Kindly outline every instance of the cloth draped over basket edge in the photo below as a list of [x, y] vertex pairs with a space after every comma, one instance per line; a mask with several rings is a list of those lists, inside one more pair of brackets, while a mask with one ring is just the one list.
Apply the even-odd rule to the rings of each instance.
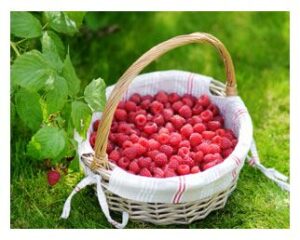
[[[216, 192], [222, 191], [232, 180], [238, 176], [246, 158], [250, 165], [257, 168], [283, 189], [289, 191], [288, 178], [272, 168], [266, 168], [260, 163], [254, 139], [252, 139], [252, 122], [246, 107], [240, 97], [225, 97], [212, 95], [209, 89], [210, 82], [214, 79], [210, 77], [182, 71], [170, 70], [139, 75], [133, 82], [128, 90], [124, 95], [124, 100], [137, 91], [142, 95], [153, 94], [162, 89], [168, 92], [176, 92], [181, 95], [187, 93], [197, 96], [204, 94], [209, 95], [214, 103], [218, 105], [225, 119], [226, 127], [232, 129], [238, 137], [238, 144], [233, 152], [223, 163], [218, 165], [213, 168], [201, 173], [173, 178], [160, 179], [140, 177], [130, 174], [119, 168], [114, 168], [111, 174], [108, 189], [112, 192], [120, 196], [138, 201], [151, 202], [171, 202], [175, 203], [191, 201], [201, 198], [204, 198]], [[71, 200], [77, 191], [88, 185], [96, 184], [99, 203], [108, 221], [118, 228], [124, 228], [128, 220], [128, 216], [124, 211], [122, 225], [111, 219], [103, 190], [101, 184], [101, 175], [92, 173], [85, 165], [81, 163], [87, 176], [75, 188], [67, 200], [64, 207], [62, 218], [67, 218], [70, 211]], [[90, 145], [88, 140], [84, 141], [76, 132], [75, 137], [79, 145], [78, 149], [79, 157], [84, 153], [92, 153], [94, 152]], [[91, 130], [93, 120], [101, 118], [101, 113], [94, 113], [91, 122], [90, 128], [87, 134], [87, 140]], [[107, 97], [110, 94], [114, 86], [107, 87]], [[251, 157], [246, 153], [251, 152]]]

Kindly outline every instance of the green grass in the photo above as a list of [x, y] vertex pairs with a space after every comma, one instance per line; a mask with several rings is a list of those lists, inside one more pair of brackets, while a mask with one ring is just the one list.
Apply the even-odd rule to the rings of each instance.
[[[230, 52], [235, 64], [239, 93], [250, 111], [254, 126], [254, 133], [262, 163], [269, 167], [273, 167], [289, 176], [289, 13], [256, 12], [189, 12], [158, 12], [156, 13], [110, 13], [88, 14], [84, 31], [76, 38], [70, 39], [70, 47], [71, 55], [79, 75], [83, 80], [82, 89], [92, 79], [101, 76], [109, 84], [116, 82], [118, 78], [139, 56], [154, 45], [175, 35], [199, 31], [211, 33], [222, 40]], [[77, 194], [72, 203], [72, 210], [69, 220], [59, 220], [64, 201], [74, 186], [83, 176], [78, 172], [66, 176], [53, 189], [47, 185], [44, 168], [25, 156], [26, 134], [17, 136], [12, 128], [12, 151], [11, 200], [11, 228], [111, 228], [101, 212], [92, 188], [88, 188]], [[255, 169], [245, 165], [241, 172], [237, 188], [230, 197], [224, 209], [213, 212], [205, 219], [186, 226], [159, 226], [161, 228], [289, 228], [289, 195]], [[223, 66], [215, 51], [211, 47], [193, 45], [174, 50], [153, 63], [144, 72], [167, 69], [179, 69], [196, 72], [212, 76], [217, 79], [224, 79]], [[120, 31], [110, 34], [104, 34], [98, 29], [109, 25], [117, 25]], [[158, 226], [136, 222], [130, 222], [127, 228], [157, 228]], [[113, 216], [119, 218], [118, 214]]]

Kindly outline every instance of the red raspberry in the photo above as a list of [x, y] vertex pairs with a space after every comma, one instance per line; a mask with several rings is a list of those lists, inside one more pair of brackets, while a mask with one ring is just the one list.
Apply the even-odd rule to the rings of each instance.
[[175, 129], [172, 123], [171, 122], [167, 122], [165, 126], [165, 128], [167, 128], [168, 129], [170, 133], [175, 131]]
[[203, 95], [198, 99], [198, 103], [202, 105], [204, 107], [208, 107], [210, 104], [211, 103], [209, 97], [207, 95]]
[[199, 123], [195, 124], [193, 128], [194, 132], [201, 133], [206, 130], [206, 126], [202, 123]]
[[173, 110], [176, 112], [178, 112], [180, 108], [184, 105], [182, 101], [177, 101], [173, 103], [172, 106]]
[[116, 141], [120, 147], [121, 145], [122, 147], [123, 142], [126, 142], [124, 141], [129, 140], [129, 136], [123, 133], [117, 133], [116, 136]]
[[136, 162], [138, 161], [132, 161], [129, 165], [129, 170], [136, 174], [140, 171], [140, 168], [138, 163]]
[[56, 170], [52, 170], [48, 172], [47, 175], [48, 184], [51, 186], [54, 186], [60, 179], [60, 173]]
[[136, 103], [132, 101], [126, 101], [125, 104], [125, 110], [129, 111], [128, 112], [132, 111], [136, 111], [137, 107]]
[[151, 114], [149, 113], [146, 115], [147, 121], [152, 122], [154, 116]]
[[160, 153], [158, 150], [151, 150], [153, 151], [149, 151], [147, 154], [147, 156], [151, 158], [153, 161], [155, 159], [156, 155]]
[[139, 104], [141, 100], [141, 96], [137, 93], [133, 94], [129, 99], [131, 101], [136, 102], [134, 103]]
[[98, 118], [93, 124], [93, 131], [97, 131], [98, 129], [99, 123], [100, 125], [100, 121]]
[[162, 91], [158, 92], [155, 96], [155, 99], [160, 102], [163, 103], [167, 103], [168, 101], [168, 96], [166, 92]]
[[205, 142], [204, 142], [200, 144], [197, 148], [198, 151], [202, 151], [204, 155], [208, 153], [209, 153], [209, 143]]
[[233, 139], [232, 142], [233, 147], [235, 147], [236, 146], [238, 142], [237, 139]]
[[166, 133], [162, 133], [158, 135], [157, 140], [162, 144], [167, 144], [169, 141], [170, 135]]
[[133, 143], [135, 143], [139, 141], [139, 138], [137, 134], [131, 134], [130, 137], [130, 141]]
[[184, 96], [183, 94], [182, 101], [183, 103], [191, 108], [194, 106], [194, 100], [195, 100], [193, 96], [189, 94], [185, 94]]
[[115, 133], [116, 131], [117, 133], [118, 126], [118, 122], [114, 121], [113, 121], [111, 126], [110, 131]]
[[207, 140], [211, 140], [212, 138], [216, 136], [216, 133], [212, 131], [203, 131], [202, 133], [202, 137]]
[[129, 112], [128, 115], [127, 119], [129, 120], [126, 120], [130, 123], [135, 123], [135, 118], [137, 115], [137, 113], [135, 112]]
[[168, 164], [169, 168], [176, 169], [177, 169], [178, 165], [179, 167], [179, 162], [183, 161], [182, 160], [182, 159], [181, 157], [177, 155], [173, 155], [173, 157], [172, 155]]
[[130, 163], [130, 160], [129, 159], [125, 157], [121, 157], [118, 161], [117, 163], [119, 167], [126, 170]]
[[196, 103], [196, 105], [192, 108], [192, 112], [194, 115], [198, 115], [201, 114], [201, 113], [204, 109], [202, 105], [200, 103]]
[[89, 139], [90, 144], [92, 147], [93, 149], [95, 145], [97, 132], [92, 132]]
[[217, 116], [219, 113], [219, 109], [215, 104], [211, 104], [206, 108], [209, 110], [213, 113], [213, 116]]
[[149, 146], [149, 150], [154, 150], [159, 148], [160, 147], [160, 143], [154, 139], [150, 139], [148, 140]]
[[148, 139], [147, 139], [143, 137], [142, 137], [138, 139], [138, 143], [147, 149], [149, 148], [149, 143]]
[[163, 116], [165, 120], [165, 121], [169, 121], [174, 114], [174, 111], [172, 109], [168, 108], [166, 109], [164, 109], [162, 115], [163, 113]]
[[157, 132], [158, 128], [157, 124], [153, 122], [149, 122], [145, 125], [144, 130], [144, 132], [149, 135], [150, 135]]
[[143, 100], [140, 104], [140, 107], [145, 110], [148, 110], [150, 106], [151, 102], [151, 101], [152, 100], [147, 99]]
[[222, 124], [218, 121], [211, 121], [209, 122], [208, 122], [207, 126], [209, 130], [213, 131], [217, 131], [215, 130], [220, 129], [221, 125]]
[[183, 165], [179, 165], [177, 169], [177, 173], [180, 175], [186, 175], [190, 173], [190, 166], [186, 164], [181, 164]]
[[164, 104], [165, 109], [170, 109], [171, 107], [171, 103], [169, 102], [165, 103]]
[[203, 159], [204, 164], [205, 163], [213, 161], [217, 161], [216, 160], [218, 161], [223, 160], [222, 156], [218, 153], [213, 154], [209, 153], [210, 154], [206, 154]]
[[170, 120], [173, 125], [176, 129], [180, 129], [184, 124], [185, 123], [185, 119], [182, 117], [178, 115], [173, 115], [175, 116], [172, 116]]
[[138, 149], [134, 146], [130, 146], [132, 147], [129, 147], [123, 150], [122, 155], [123, 153], [123, 157], [124, 156], [131, 160], [132, 159], [136, 158], [138, 154]]
[[221, 151], [221, 149], [219, 145], [215, 144], [210, 144], [208, 148], [208, 152], [213, 154], [216, 153], [220, 153]]
[[203, 165], [202, 167], [202, 171], [204, 171], [218, 164], [218, 161], [216, 160], [209, 162]]
[[200, 114], [200, 115], [203, 121], [206, 122], [211, 121], [213, 118], [213, 114], [210, 110], [206, 110], [204, 111]]
[[192, 116], [192, 112], [191, 108], [187, 105], [183, 105], [178, 111], [179, 114], [186, 119], [191, 117]]
[[116, 109], [115, 113], [114, 115], [116, 120], [121, 121], [126, 121], [127, 119], [127, 112], [125, 110], [121, 109]]
[[139, 173], [140, 176], [151, 177], [152, 177], [152, 175], [150, 171], [146, 168], [142, 168]]
[[185, 137], [185, 138], [189, 138], [190, 136], [193, 132], [193, 128], [191, 124], [185, 124], [181, 129], [180, 131], [181, 135]]
[[159, 153], [154, 157], [154, 161], [157, 166], [162, 167], [167, 164], [168, 160], [167, 155], [163, 153]]
[[231, 148], [232, 147], [232, 143], [231, 142], [228, 138], [224, 137], [222, 137], [220, 145], [221, 148], [224, 149]]
[[147, 153], [147, 148], [146, 148], [140, 144], [138, 143], [134, 143], [133, 146], [133, 148], [134, 146], [137, 152], [138, 157], [139, 156], [145, 153], [146, 151]]
[[180, 96], [176, 93], [170, 93], [168, 97], [169, 102], [172, 103], [173, 103], [179, 100], [180, 98]]
[[231, 129], [226, 129], [225, 137], [226, 137], [230, 140], [236, 139], [235, 135]]
[[138, 114], [135, 118], [135, 122], [137, 126], [144, 126], [146, 124], [147, 120], [146, 116], [142, 114]]
[[200, 170], [199, 166], [193, 166], [191, 169], [191, 173], [193, 174], [201, 172], [200, 171]]
[[159, 126], [160, 126], [164, 125], [165, 121], [164, 122], [164, 117], [160, 114], [158, 114], [154, 116], [152, 120], [152, 121], [158, 125]]
[[202, 123], [202, 120], [200, 116], [192, 116], [189, 120], [188, 118], [188, 122], [192, 125], [194, 125], [198, 123]]
[[118, 161], [121, 157], [121, 155], [119, 151], [117, 150], [113, 150], [109, 155], [108, 157], [109, 159], [115, 161], [113, 162], [118, 162]]
[[212, 138], [211, 142], [217, 144], [217, 145], [221, 145], [221, 143], [222, 137], [218, 135], [216, 135], [216, 136]]
[[164, 107], [163, 104], [157, 101], [153, 101], [150, 105], [151, 112], [155, 115], [156, 114], [158, 114], [162, 112]]
[[225, 136], [226, 133], [224, 129], [221, 128], [216, 130], [216, 134], [220, 136]]
[[160, 167], [156, 167], [153, 169], [153, 173], [154, 177], [159, 178], [163, 178], [164, 176], [164, 172]]
[[177, 175], [174, 169], [166, 168], [164, 171], [164, 175], [167, 179], [169, 177], [173, 177], [177, 176]]
[[182, 147], [178, 149], [178, 155], [182, 157], [183, 158], [189, 156], [190, 153], [190, 149], [186, 147]]
[[224, 149], [222, 152], [222, 154], [223, 158], [227, 158], [233, 151], [233, 148], [226, 148], [228, 149]]
[[109, 141], [107, 147], [107, 154], [110, 154], [113, 150], [115, 147], [113, 143]]
[[162, 126], [159, 130], [158, 134], [160, 134], [164, 133], [169, 134], [170, 132], [167, 128], [163, 127]]
[[180, 134], [176, 132], [172, 132], [174, 133], [171, 133], [169, 140], [169, 143], [173, 146], [178, 146], [182, 140], [182, 138]]
[[143, 95], [145, 96], [141, 96], [141, 101], [148, 100], [150, 100], [152, 102], [154, 98], [152, 97], [154, 96], [148, 95]]
[[120, 133], [129, 134], [131, 130], [131, 127], [128, 123], [124, 122], [120, 122], [118, 128], [118, 132]]
[[188, 156], [184, 157], [179, 163], [181, 164], [185, 164], [191, 166], [189, 167], [193, 167], [195, 164], [194, 160], [190, 157]]
[[202, 151], [197, 151], [195, 154], [193, 159], [197, 162], [201, 162], [203, 159], [204, 155]]
[[179, 148], [184, 147], [190, 148], [191, 146], [190, 145], [190, 141], [188, 140], [184, 140], [180, 142], [179, 147]]
[[191, 137], [189, 138], [191, 146], [194, 147], [198, 145], [202, 142], [202, 138], [201, 134], [197, 133], [193, 133], [189, 136]]
[[161, 145], [159, 149], [160, 152], [164, 153], [169, 157], [171, 157], [173, 153], [173, 148], [171, 146], [167, 145]]
[[212, 119], [215, 121], [219, 121], [222, 127], [224, 124], [224, 118], [222, 116], [218, 115], [219, 116], [216, 116]]
[[120, 101], [118, 104], [117, 108], [120, 109], [125, 109], [125, 102], [124, 101]]
[[137, 160], [138, 162], [138, 164], [140, 168], [149, 168], [152, 161], [153, 160], [149, 157], [141, 157]]

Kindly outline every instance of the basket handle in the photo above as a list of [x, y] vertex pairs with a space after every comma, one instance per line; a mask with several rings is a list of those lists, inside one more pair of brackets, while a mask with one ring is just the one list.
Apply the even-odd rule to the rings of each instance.
[[192, 34], [176, 36], [155, 46], [142, 55], [141, 57], [134, 62], [120, 78], [116, 84], [108, 100], [103, 113], [101, 122], [97, 132], [95, 147], [95, 153], [91, 168], [93, 170], [100, 168], [108, 168], [108, 160], [106, 152], [110, 128], [114, 115], [116, 109], [119, 102], [133, 80], [142, 70], [152, 62], [172, 49], [192, 43], [208, 43], [217, 49], [224, 63], [226, 72], [226, 96], [233, 96], [237, 95], [235, 74], [234, 67], [230, 54], [226, 48], [218, 39], [211, 35], [206, 33], [192, 33]]

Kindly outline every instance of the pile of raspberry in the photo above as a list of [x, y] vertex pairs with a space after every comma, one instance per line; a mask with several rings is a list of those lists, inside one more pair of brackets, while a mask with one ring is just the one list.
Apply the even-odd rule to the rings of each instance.
[[[198, 173], [223, 162], [225, 158], [231, 154], [237, 144], [237, 140], [232, 131], [224, 128], [224, 120], [217, 106], [213, 104], [207, 95], [203, 95], [198, 98], [187, 94], [180, 96], [176, 93], [168, 93], [161, 91], [154, 96], [134, 94], [126, 101], [121, 101], [116, 109], [110, 131], [107, 152], [109, 160], [128, 172], [137, 175], [149, 177], [163, 178]], [[100, 120], [96, 120], [93, 124], [93, 132], [90, 137], [90, 143], [93, 148], [95, 144], [96, 134]]]

